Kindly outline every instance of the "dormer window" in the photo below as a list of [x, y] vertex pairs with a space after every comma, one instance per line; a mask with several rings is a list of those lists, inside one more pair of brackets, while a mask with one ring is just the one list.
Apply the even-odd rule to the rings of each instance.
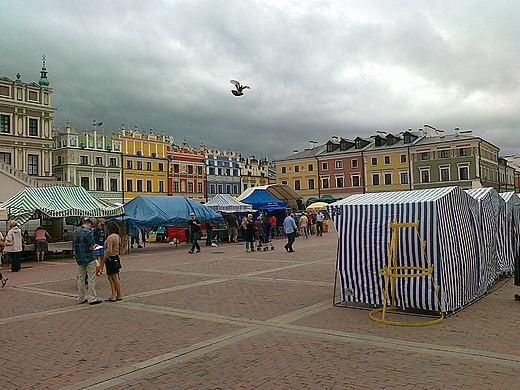
[[340, 150], [343, 151], [347, 150], [347, 142], [343, 140], [340, 143]]
[[333, 145], [332, 143], [328, 143], [327, 146], [327, 152], [332, 152], [333, 150]]

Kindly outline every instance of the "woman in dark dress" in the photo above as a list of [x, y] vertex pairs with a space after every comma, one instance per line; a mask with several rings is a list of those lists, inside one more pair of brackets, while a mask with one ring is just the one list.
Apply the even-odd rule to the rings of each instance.
[[246, 252], [250, 252], [254, 251], [254, 223], [252, 214], [248, 214], [247, 219], [244, 220], [242, 224], [245, 231], [246, 245]]

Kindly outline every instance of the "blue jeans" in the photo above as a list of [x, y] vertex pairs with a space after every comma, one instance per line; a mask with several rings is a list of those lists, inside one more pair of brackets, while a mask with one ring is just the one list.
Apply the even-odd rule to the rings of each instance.
[[254, 250], [254, 242], [252, 242], [246, 241], [246, 250], [250, 249], [253, 250]]
[[195, 249], [196, 248], [199, 252], [200, 250], [200, 246], [197, 241], [198, 237], [198, 232], [193, 232], [195, 233], [191, 233], [190, 237], [192, 244], [191, 251], [192, 253]]

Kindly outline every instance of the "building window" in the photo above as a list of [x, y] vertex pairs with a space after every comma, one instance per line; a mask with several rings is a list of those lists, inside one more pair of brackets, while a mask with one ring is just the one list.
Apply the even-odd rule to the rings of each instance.
[[310, 190], [314, 189], [314, 179], [312, 178], [310, 179], [308, 179], [308, 189]]
[[372, 185], [374, 186], [378, 186], [380, 183], [380, 179], [379, 174], [372, 174]]
[[408, 184], [408, 173], [406, 172], [401, 172], [400, 175], [400, 183], [403, 184]]
[[103, 161], [102, 157], [95, 157], [96, 164], [97, 166], [101, 166], [103, 165]]
[[1, 152], [0, 153], [0, 161], [2, 161], [10, 165], [11, 163], [11, 153]]
[[231, 186], [232, 185], [228, 184], [226, 186], [226, 192], [227, 194], [231, 194]]
[[400, 161], [401, 163], [405, 163], [407, 162], [407, 158], [406, 154], [402, 154], [401, 156], [400, 154]]
[[28, 175], [35, 176], [39, 175], [39, 162], [38, 155], [33, 155], [29, 154], [28, 157]]
[[85, 189], [85, 190], [89, 190], [89, 177], [81, 177], [80, 179], [80, 183], [81, 187]]
[[353, 168], [357, 168], [358, 166], [358, 161], [357, 159], [353, 159], [352, 161], [351, 159], [351, 167]]
[[179, 193], [179, 182], [176, 182], [176, 181], [172, 183], [173, 185], [173, 192], [175, 193]]
[[83, 165], [88, 165], [88, 156], [80, 156], [80, 164]]
[[164, 181], [160, 180], [159, 179], [158, 186], [158, 192], [160, 193], [164, 193]]
[[359, 187], [360, 185], [360, 176], [358, 175], [355, 175], [351, 176], [351, 186], [354, 187]]
[[163, 163], [158, 163], [158, 170], [159, 172], [163, 172], [164, 171], [164, 167]]
[[294, 188], [296, 191], [300, 190], [300, 180], [295, 180], [294, 183]]
[[[193, 174], [194, 170], [193, 171], [193, 166], [189, 165], [188, 166], [188, 174]], [[220, 169], [218, 170], [220, 171]], [[220, 172], [218, 173], [220, 174]]]
[[96, 191], [104, 191], [104, 182], [103, 178], [96, 178]]
[[440, 180], [443, 181], [450, 181], [450, 171], [449, 167], [440, 167]]
[[384, 184], [387, 185], [391, 185], [392, 183], [392, 177], [391, 173], [385, 173], [384, 176]]
[[467, 153], [467, 148], [460, 148], [459, 151], [459, 156], [465, 156], [469, 155]]
[[429, 152], [423, 152], [421, 153], [420, 154], [420, 159], [423, 160], [428, 160], [429, 158]]
[[136, 192], [143, 192], [143, 181], [141, 180], [136, 180]]
[[114, 191], [112, 192], [118, 191], [118, 188], [117, 179], [110, 179], [110, 191]]
[[152, 169], [152, 163], [150, 162], [146, 162], [146, 169], [147, 171], [151, 171]]
[[127, 161], [127, 169], [133, 169], [133, 166], [132, 161]]
[[371, 159], [372, 166], [377, 166], [378, 164], [377, 157], [376, 159], [375, 157]]
[[146, 183], [146, 191], [149, 192], [153, 192], [152, 186], [152, 182], [151, 180], [147, 180]]
[[295, 166], [294, 168], [294, 172], [299, 172], [299, 168], [301, 168], [299, 166]]
[[180, 169], [179, 168], [179, 164], [175, 164], [174, 163], [173, 168], [174, 173], [179, 173]]
[[342, 177], [336, 177], [336, 188], [343, 188], [344, 186], [344, 177], [340, 176]]
[[136, 170], [140, 170], [139, 171], [143, 170], [143, 168], [142, 161], [137, 161], [136, 164]]
[[384, 164], [388, 165], [389, 163], [390, 165], [390, 156], [384, 156]]
[[38, 120], [36, 119], [30, 118], [29, 121], [29, 136], [38, 136]]
[[308, 171], [313, 171], [313, 164], [308, 164]]
[[133, 183], [131, 179], [128, 179], [126, 183], [126, 189], [128, 192], [132, 192], [133, 190]]
[[322, 188], [324, 189], [328, 189], [329, 187], [329, 179], [327, 178], [323, 178], [322, 181]]
[[[287, 185], [288, 184], [287, 180], [282, 180], [282, 183], [280, 184]], [[247, 187], [245, 184], [244, 190], [248, 188]]]
[[117, 158], [111, 158], [110, 157], [109, 162], [110, 167], [116, 167], [117, 164], [116, 159]]
[[335, 161], [335, 168], [338, 169], [342, 169], [342, 161]]
[[459, 169], [459, 180], [468, 180], [469, 178], [469, 167], [467, 166], [460, 166]]
[[217, 187], [219, 195], [220, 194], [224, 193], [223, 192], [223, 185], [221, 184], [220, 183]]
[[430, 173], [429, 169], [420, 169], [420, 177], [421, 183], [429, 183], [430, 181]]
[[327, 162], [323, 162], [322, 165], [322, 170], [328, 170], [328, 164]]
[[[197, 184], [197, 191], [198, 193], [202, 193], [204, 192], [203, 189], [203, 183], [199, 182]], [[230, 185], [228, 185], [229, 189], [230, 191]]]
[[332, 152], [333, 150], [333, 145], [332, 143], [328, 143], [327, 146], [327, 152]]
[[215, 184], [211, 184], [210, 187], [210, 192], [211, 194], [215, 194], [216, 192], [216, 188]]
[[[202, 166], [198, 166], [197, 169], [197, 173], [198, 175], [202, 175], [203, 173], [203, 168]], [[227, 172], [228, 177], [230, 175], [230, 171], [229, 169], [226, 170]]]
[[215, 173], [215, 168], [211, 167], [209, 169], [209, 173], [210, 175], [214, 175]]
[[449, 156], [449, 150], [441, 150], [439, 153], [440, 158], [448, 158]]
[[286, 168], [287, 167], [283, 166], [281, 168], [281, 173], [286, 173]]
[[239, 185], [233, 185], [233, 192], [234, 194], [238, 194], [239, 193], [238, 186]]
[[0, 115], [0, 132], [3, 133], [10, 133], [10, 116], [6, 115]]
[[195, 192], [192, 190], [194, 189], [193, 182], [188, 182], [188, 193], [191, 193]]

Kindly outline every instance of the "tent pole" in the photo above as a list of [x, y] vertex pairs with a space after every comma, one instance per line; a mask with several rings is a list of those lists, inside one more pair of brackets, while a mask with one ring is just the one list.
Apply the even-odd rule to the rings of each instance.
[[339, 253], [339, 237], [338, 239], [337, 250], [336, 259], [335, 274], [334, 281], [333, 300], [333, 306], [337, 305], [336, 304], [336, 300], [335, 302], [337, 284], [338, 274]]

